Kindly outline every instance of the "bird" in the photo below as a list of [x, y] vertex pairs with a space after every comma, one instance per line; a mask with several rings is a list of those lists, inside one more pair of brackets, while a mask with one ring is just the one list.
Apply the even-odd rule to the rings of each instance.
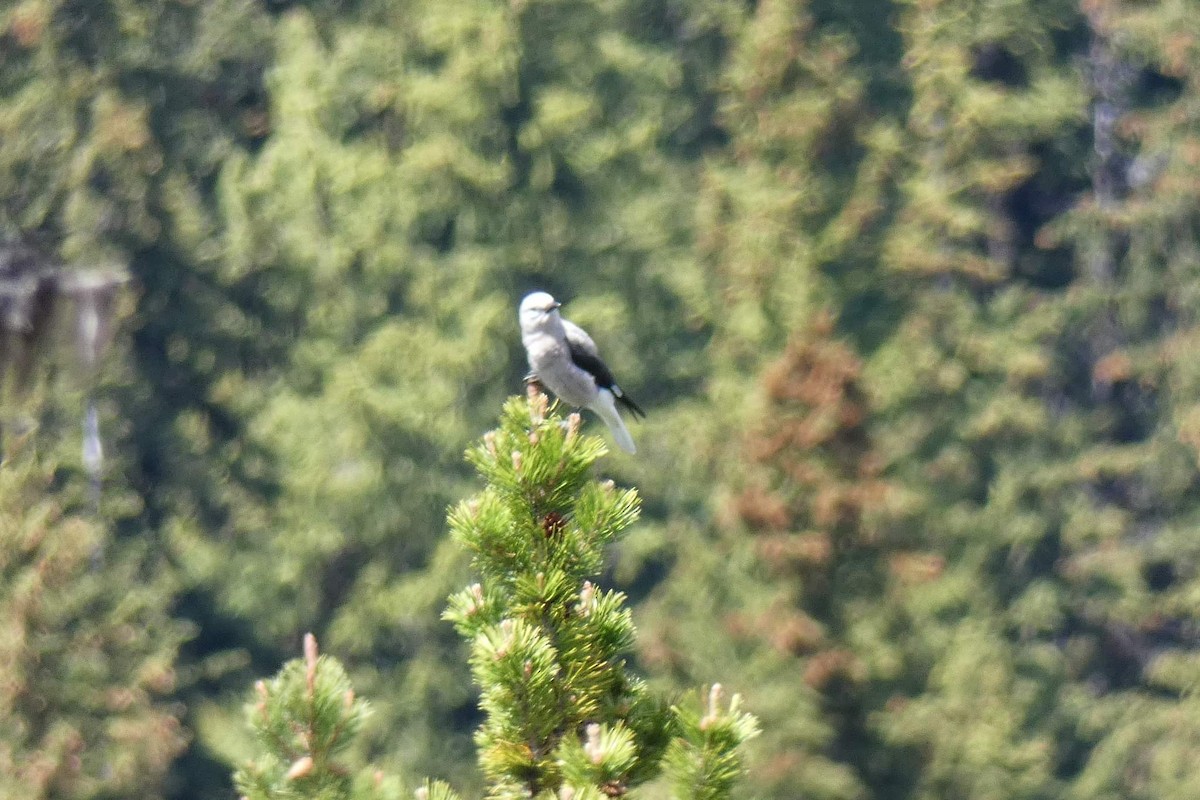
[[636, 447], [618, 409], [619, 404], [635, 418], [644, 417], [645, 413], [617, 384], [611, 371], [601, 359], [595, 341], [581, 328], [560, 315], [561, 304], [545, 291], [535, 291], [525, 296], [520, 304], [518, 317], [524, 346], [533, 377], [562, 401], [574, 407], [590, 409], [605, 422], [618, 446], [630, 454], [636, 453]]

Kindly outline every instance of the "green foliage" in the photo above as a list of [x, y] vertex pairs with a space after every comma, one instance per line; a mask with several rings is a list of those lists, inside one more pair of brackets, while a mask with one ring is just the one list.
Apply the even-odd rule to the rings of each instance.
[[[750, 793], [768, 799], [1194, 797], [1197, 582], [1200, 248], [1200, 17], [1189, 2], [982, 0], [558, 0], [11, 0], [0, 7], [0, 230], [83, 267], [129, 264], [136, 297], [123, 371], [97, 392], [108, 466], [97, 515], [78, 469], [75, 399], [41, 384], [1, 412], [6, 460], [0, 469], [5, 669], [0, 794], [193, 798], [229, 794], [227, 765], [243, 754], [236, 711], [250, 676], [282, 661], [307, 629], [338, 653], [374, 710], [337, 762], [448, 778], [468, 796], [480, 794], [469, 738], [479, 722], [469, 670], [503, 672], [483, 693], [498, 776], [525, 763], [593, 798], [612, 780], [670, 793], [649, 752], [676, 766], [714, 764], [695, 741], [658, 695], [727, 679], [742, 684], [765, 729], [747, 748]], [[602, 445], [568, 428], [471, 450], [490, 488], [452, 513], [459, 541], [444, 536], [443, 509], [469, 492], [460, 452], [487, 424], [524, 369], [512, 312], [521, 293], [536, 286], [567, 299], [627, 387], [650, 408], [636, 459], [615, 456], [605, 467], [638, 496], [587, 479]], [[436, 611], [468, 571], [464, 550], [475, 558], [480, 588], [454, 595], [448, 616], [471, 629], [473, 658]], [[0, 291], [7, 332], [36, 339]], [[556, 711], [566, 679], [576, 681], [580, 707]], [[512, 751], [521, 733], [542, 737], [538, 757]], [[356, 772], [338, 791], [373, 792], [373, 776]], [[621, 671], [633, 651], [651, 689]]]
[[77, 476], [64, 485], [55, 476], [72, 473], [62, 448], [50, 445], [43, 431], [29, 435], [22, 443], [10, 442], [7, 456], [0, 466], [0, 666], [5, 678], [0, 684], [0, 794], [7, 797], [76, 799], [117, 796], [135, 799], [160, 797], [173, 758], [182, 750], [186, 737], [169, 697], [176, 685], [175, 652], [186, 632], [166, 614], [174, 586], [153, 555], [138, 543], [113, 538], [110, 526], [82, 510], [85, 496]]
[[[210, 291], [189, 298], [202, 329], [161, 325], [162, 348], [184, 368], [208, 353], [212, 367], [196, 376], [203, 407], [157, 426], [179, 432], [176, 440], [143, 441], [147, 463], [168, 463], [190, 478], [174, 489], [164, 526], [173, 552], [195, 593], [187, 611], [214, 628], [244, 631], [235, 640], [206, 643], [206, 669], [227, 669], [255, 657], [272, 664], [305, 629], [342, 654], [357, 685], [379, 698], [363, 739], [415, 771], [464, 778], [470, 743], [464, 723], [474, 707], [459, 646], [430, 612], [464, 572], [458, 552], [444, 546], [442, 510], [463, 492], [467, 473], [457, 455], [486, 423], [523, 365], [511, 327], [516, 296], [535, 282], [594, 299], [576, 317], [605, 338], [614, 366], [636, 386], [638, 366], [666, 365], [670, 350], [699, 353], [695, 333], [656, 326], [666, 335], [650, 359], [635, 358], [627, 326], [647, 291], [675, 304], [677, 282], [686, 277], [688, 197], [668, 150], [680, 125], [694, 114], [694, 91], [683, 91], [679, 49], [659, 34], [691, 24], [668, 9], [584, 2], [563, 5], [385, 1], [347, 4], [283, 4], [260, 51], [268, 63], [251, 99], [261, 135], [248, 146], [223, 155], [204, 196], [215, 219], [202, 248], [212, 259], [197, 267]], [[213, 750], [234, 750], [228, 689], [247, 678], [245, 671], [225, 677], [224, 721], [205, 728], [200, 741]], [[699, 364], [661, 370], [675, 382], [695, 381]], [[193, 473], [211, 463], [213, 482]]]
[[[1184, 459], [1156, 368], [1175, 361], [1157, 348], [1194, 325], [1188, 318], [1153, 312], [1164, 258], [1145, 258], [1147, 239], [1125, 216], [1141, 214], [1148, 190], [1125, 166], [1153, 156], [1158, 144], [1143, 150], [1122, 124], [1160, 119], [1136, 85], [1157, 70], [1119, 43], [1123, 4], [1079, 10], [1065, 4], [1020, 4], [999, 27], [974, 25], [968, 10], [913, 4], [903, 25], [915, 93], [907, 130], [921, 159], [903, 185], [904, 208], [887, 254], [892, 267], [928, 275], [931, 283], [915, 282], [895, 336], [876, 352], [866, 371], [878, 411], [881, 449], [907, 494], [912, 532], [945, 556], [944, 569], [897, 599], [912, 623], [907, 656], [919, 681], [895, 700], [884, 726], [889, 740], [926, 753], [914, 796], [1051, 797], [1109, 783], [1137, 793], [1153, 782], [1109, 772], [1114, 748], [1134, 757], [1141, 724], [1108, 716], [1099, 709], [1146, 699], [1146, 728], [1155, 726], [1156, 665], [1192, 648], [1162, 628], [1163, 591], [1176, 589], [1174, 577], [1153, 588], [1154, 563], [1170, 535], [1161, 515], [1192, 520], [1194, 512], [1164, 471], [1191, 485], [1193, 468], [1175, 469]], [[1074, 66], [1082, 51], [1087, 66], [1081, 77]], [[1169, 247], [1191, 249], [1186, 234]]]
[[234, 778], [239, 791], [250, 800], [282, 800], [286, 798], [304, 798], [314, 800], [381, 800], [398, 797], [397, 786], [378, 772], [354, 774], [338, 759], [357, 735], [370, 709], [366, 702], [356, 697], [342, 666], [335, 660], [318, 655], [316, 639], [309, 633], [304, 640], [305, 657], [288, 662], [272, 680], [256, 682], [255, 701], [247, 706], [247, 717], [256, 739], [260, 755], [240, 768]]
[[679, 718], [680, 736], [673, 740], [664, 758], [666, 768], [670, 775], [675, 797], [679, 799], [713, 800], [728, 797], [734, 783], [742, 775], [742, 764], [738, 752], [739, 745], [759, 734], [755, 720], [752, 716], [739, 710], [740, 696], [734, 695], [726, 708], [722, 707], [723, 699], [721, 685], [714, 684], [709, 691], [706, 704], [695, 704], [700, 707], [673, 708]]
[[[637, 518], [637, 495], [589, 478], [595, 463], [607, 450], [599, 437], [581, 435], [578, 414], [566, 420], [548, 411], [546, 397], [532, 389], [528, 400], [509, 399], [500, 426], [467, 454], [489, 483], [482, 493], [449, 512], [453, 537], [470, 550], [483, 580], [452, 596], [445, 616], [471, 645], [470, 663], [486, 719], [476, 735], [480, 764], [492, 798], [544, 797], [599, 798], [623, 795], [663, 771], [679, 798], [726, 799], [742, 769], [739, 747], [758, 733], [754, 718], [740, 709], [737, 695], [725, 708], [719, 686], [712, 687], [705, 708], [671, 707], [648, 692], [645, 683], [628, 672], [626, 660], [634, 639], [632, 618], [621, 593], [601, 591], [587, 578], [599, 570], [602, 550]], [[236, 774], [237, 787], [249, 798], [360, 798], [350, 771], [334, 760], [359, 731], [368, 708], [356, 697], [339, 662], [317, 656], [315, 637], [305, 638], [305, 659], [292, 661], [271, 681], [256, 684], [256, 701], [246, 709], [261, 755]], [[417, 790], [417, 798], [457, 799], [447, 784], [433, 780]]]
[[486, 718], [476, 737], [481, 767], [491, 786], [489, 797], [532, 797], [564, 792], [575, 798], [620, 795], [665, 769], [676, 786], [693, 786], [697, 797], [727, 797], [733, 779], [740, 771], [739, 745], [756, 733], [753, 720], [733, 706], [726, 713], [718, 709], [715, 690], [704, 720], [667, 707], [627, 670], [626, 660], [634, 639], [633, 621], [622, 594], [598, 589], [590, 580], [600, 569], [604, 550], [638, 517], [638, 499], [634, 490], [617, 491], [611, 482], [589, 479], [595, 463], [607, 450], [599, 437], [581, 435], [578, 414], [565, 419], [547, 410], [547, 398], [531, 388], [529, 400], [509, 399], [500, 426], [467, 454], [488, 484], [481, 494], [460, 504], [450, 515], [451, 534], [470, 551], [482, 581], [451, 597], [446, 616], [471, 644], [471, 665]]
[[414, 794], [417, 800], [460, 800], [460, 796], [451, 789], [448, 784], [441, 781], [427, 781], [425, 785], [417, 789]]

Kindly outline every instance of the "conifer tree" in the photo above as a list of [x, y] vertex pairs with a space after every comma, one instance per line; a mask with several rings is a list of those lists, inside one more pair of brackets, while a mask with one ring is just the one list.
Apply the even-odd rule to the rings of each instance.
[[[757, 791], [771, 797], [858, 798], [900, 790], [913, 775], [912, 759], [883, 745], [875, 720], [905, 676], [903, 653], [896, 643], [910, 623], [888, 599], [939, 574], [942, 558], [915, 548], [899, 534], [895, 519], [899, 497], [882, 475], [883, 464], [871, 436], [871, 406], [863, 388], [862, 365], [846, 342], [833, 334], [831, 318], [823, 317], [795, 336], [759, 379], [759, 417], [740, 438], [739, 474], [729, 476], [717, 509], [721, 537], [676, 570], [694, 582], [713, 582], [699, 613], [692, 593], [668, 583], [645, 607], [651, 640], [642, 650], [652, 666], [687, 676], [707, 668], [747, 670], [756, 677], [749, 696], [763, 711], [766, 734], [751, 750], [751, 780]], [[700, 657], [687, 648], [706, 631], [714, 645]]]
[[[580, 416], [548, 413], [546, 396], [532, 388], [528, 401], [512, 398], [505, 407], [500, 427], [467, 453], [488, 484], [482, 493], [450, 511], [452, 537], [470, 552], [481, 580], [451, 597], [445, 616], [471, 644], [470, 661], [485, 718], [475, 737], [489, 798], [574, 798], [584, 800], [626, 796], [651, 779], [680, 800], [726, 799], [741, 770], [740, 744], [757, 734], [756, 721], [715, 684], [702, 696], [672, 705], [649, 690], [627, 665], [635, 632], [623, 593], [603, 590], [592, 582], [602, 565], [605, 550], [639, 514], [637, 493], [590, 478], [594, 463], [607, 451], [601, 438], [580, 434]], [[337, 662], [317, 657], [315, 639], [306, 636], [306, 660], [290, 662], [271, 683], [259, 682], [249, 714], [262, 754], [237, 774], [237, 786], [252, 800], [300, 796], [330, 798], [369, 797], [384, 785], [381, 776], [357, 789], [349, 771], [333, 760], [357, 731], [365, 711]], [[418, 798], [458, 798], [445, 782], [431, 781], [417, 791]]]
[[[457, 454], [485, 424], [507, 385], [524, 371], [513, 317], [520, 294], [535, 286], [585, 298], [571, 312], [605, 342], [613, 364], [635, 386], [642, 368], [664, 377], [651, 392], [696, 381], [700, 340], [694, 326], [676, 326], [660, 312], [695, 290], [696, 269], [686, 256], [690, 173], [672, 160], [684, 127], [698, 112], [677, 49], [693, 40], [669, 34], [692, 26], [673, 9], [582, 0], [556, 5], [460, 0], [386, 0], [327, 7], [294, 3], [275, 18], [271, 69], [264, 80], [269, 130], [252, 152], [229, 154], [213, 192], [222, 223], [212, 238], [221, 252], [213, 282], [225, 292], [254, 294], [253, 312], [240, 315], [273, 351], [270, 359], [252, 357], [254, 369], [223, 369], [218, 393], [234, 424], [246, 426], [226, 470], [231, 478], [201, 511], [172, 518], [170, 542], [215, 627], [230, 623], [245, 634], [228, 655], [283, 653], [308, 628], [342, 655], [358, 686], [374, 693], [376, 713], [361, 738], [376, 747], [390, 728], [406, 732], [385, 745], [406, 767], [423, 773], [468, 756], [474, 707], [456, 650], [460, 645], [430, 612], [460, 577], [464, 562], [441, 542], [441, 514], [468, 476]], [[219, 751], [235, 740], [231, 702], [225, 702], [224, 722], [209, 725], [200, 738]], [[212, 434], [202, 417], [177, 426], [203, 446]], [[247, 496], [243, 483], [278, 493], [269, 507]], [[667, 471], [650, 467], [645, 479], [662, 480]], [[397, 629], [394, 608], [409, 609]]]
[[[120, 797], [143, 800], [163, 797], [168, 787], [167, 772], [188, 738], [180, 726], [180, 707], [170, 699], [176, 687], [176, 653], [188, 630], [168, 615], [176, 587], [159, 554], [144, 541], [117, 536], [117, 524], [137, 514], [137, 500], [120, 479], [99, 486], [99, 444], [82, 449], [79, 421], [84, 414], [73, 344], [95, 344], [60, 338], [48, 312], [48, 297], [67, 276], [47, 269], [35, 273], [38, 301], [22, 309], [21, 278], [0, 271], [4, 320], [0, 324], [0, 416], [6, 433], [0, 453], [0, 702], [0, 796], [36, 800]], [[105, 422], [111, 422], [112, 386], [88, 372], [88, 390], [98, 393]], [[89, 306], [92, 334], [114, 322]], [[62, 313], [58, 322], [79, 322], [77, 315]]]
[[[0, 465], [0, 668], [5, 676], [0, 686], [0, 796], [36, 800], [71, 800], [109, 796], [148, 800], [164, 796], [166, 773], [187, 739], [169, 697], [175, 685], [174, 655], [184, 631], [165, 614], [172, 587], [166, 577], [151, 577], [156, 560], [136, 543], [113, 540], [111, 527], [91, 517], [83, 472], [68, 465], [79, 444], [74, 438], [70, 449], [28, 439]], [[69, 488], [58, 485], [64, 475], [72, 475]]]
[[357, 697], [340, 662], [319, 654], [316, 638], [311, 634], [304, 635], [304, 657], [288, 662], [273, 679], [255, 683], [255, 699], [245, 710], [259, 748], [258, 756], [238, 769], [233, 782], [246, 800], [282, 800], [286, 798], [309, 798], [313, 800], [382, 800], [399, 796], [398, 783], [377, 770], [360, 770], [355, 774], [340, 760], [370, 712], [369, 704]]
[[[271, 352], [276, 341], [258, 316], [257, 288], [220, 281], [215, 274], [213, 185], [221, 163], [233, 151], [252, 146], [264, 134], [260, 81], [271, 51], [266, 45], [270, 4], [249, 0], [146, 0], [24, 0], [2, 4], [0, 18], [0, 237], [33, 240], [59, 259], [93, 268], [120, 263], [137, 286], [130, 347], [122, 369], [97, 397], [106, 464], [103, 519], [90, 522], [106, 554], [101, 571], [79, 578], [79, 591], [94, 591], [94, 623], [103, 627], [110, 595], [130, 594], [116, 609], [133, 615], [136, 603], [146, 602], [148, 616], [129, 645], [129, 674], [136, 675], [141, 631], [173, 655], [181, 634], [159, 616], [171, 612], [211, 628], [206, 587], [179, 585], [167, 559], [171, 526], [187, 518], [220, 530], [233, 504], [249, 510], [270, 488], [270, 470], [260, 451], [237, 443], [244, 428], [232, 396], [219, 390], [220, 379]], [[52, 476], [43, 499], [52, 507], [60, 504], [59, 488], [75, 486], [70, 456], [51, 458], [45, 437], [39, 443], [40, 471]], [[109, 793], [121, 796], [151, 796], [164, 789], [162, 770], [147, 763], [139, 776]], [[31, 413], [43, 424], [65, 413], [72, 423], [58, 442], [79, 448], [73, 432], [84, 409], [50, 402]], [[227, 663], [190, 664], [178, 675], [210, 677], [229, 668]], [[145, 739], [175, 753], [180, 741], [190, 739], [196, 752], [199, 737], [163, 734]], [[79, 693], [102, 692], [103, 670], [77, 680]], [[204, 776], [192, 770], [179, 784], [203, 794]], [[179, 697], [195, 687], [186, 677], [172, 688]], [[103, 712], [93, 703], [94, 725], [102, 726]], [[192, 714], [197, 703], [170, 712]], [[63, 519], [73, 519], [74, 506], [67, 505]], [[25, 493], [31, 515], [39, 506]], [[67, 615], [63, 624], [86, 624]], [[161, 671], [175, 679], [169, 663]], [[62, 711], [65, 726], [74, 714]]]
[[[918, 591], [897, 596], [914, 623], [907, 645], [917, 679], [880, 720], [895, 746], [914, 746], [927, 756], [913, 791], [919, 796], [987, 797], [1001, 788], [1007, 797], [1087, 796], [1180, 790], [1169, 764], [1154, 755], [1158, 732], [1181, 718], [1180, 681], [1193, 680], [1194, 644], [1176, 633], [1194, 620], [1192, 608], [1163, 601], [1184, 587], [1174, 561], [1192, 545], [1170, 546], [1176, 524], [1190, 527], [1195, 476], [1171, 412], [1175, 343], [1194, 323], [1169, 298], [1192, 283], [1171, 270], [1194, 259], [1194, 234], [1178, 215], [1197, 186], [1186, 158], [1192, 136], [1177, 127], [1191, 106], [1166, 26], [1184, 23], [1167, 8], [1149, 14], [1132, 3], [1030, 4], [996, 15], [996, 4], [909, 5], [902, 25], [915, 94], [907, 130], [917, 157], [902, 187], [900, 222], [886, 252], [890, 268], [930, 278], [908, 282], [903, 321], [866, 370], [880, 413], [880, 441], [893, 475], [908, 493], [914, 531], [945, 556], [945, 571]], [[1175, 731], [1186, 741], [1195, 729], [1186, 723]]]
[[[378, 758], [473, 787], [461, 771], [476, 715], [461, 647], [434, 611], [467, 568], [440, 525], [442, 509], [469, 479], [457, 453], [522, 369], [511, 313], [516, 297], [535, 284], [577, 301], [571, 312], [603, 341], [617, 371], [657, 407], [639, 459], [611, 462], [654, 500], [619, 553], [615, 579], [641, 606], [639, 652], [657, 679], [686, 686], [746, 672], [772, 724], [750, 751], [760, 795], [811, 798], [1195, 797], [1186, 755], [1199, 737], [1195, 712], [1200, 421], [1196, 276], [1200, 201], [1200, 17], [1188, 2], [983, 0], [531, 1], [454, 0], [14, 0], [0, 9], [0, 232], [33, 236], [67, 259], [128, 262], [138, 287], [132, 358], [104, 397], [128, 419], [109, 451], [122, 472], [99, 519], [87, 518], [77, 455], [75, 398], [32, 392], [38, 429], [6, 427], [0, 535], [9, 535], [0, 604], [16, 632], [0, 757], [34, 765], [0, 793], [153, 796], [164, 787], [162, 764], [182, 741], [161, 701], [180, 633], [163, 608], [201, 625], [181, 671], [193, 746], [177, 777], [179, 795], [208, 796], [237, 747], [230, 689], [256, 665], [277, 663], [309, 628], [339, 652], [376, 711], [336, 764]], [[43, 736], [42, 697], [65, 731], [97, 745], [78, 758]], [[487, 719], [491, 779], [504, 781], [508, 721]], [[546, 758], [532, 769], [594, 788], [601, 776]], [[583, 724], [559, 740], [564, 763], [594, 745]], [[94, 667], [59, 694], [50, 664]], [[267, 782], [286, 794], [294, 762], [281, 756]], [[117, 755], [108, 735], [127, 723], [139, 743]], [[679, 765], [703, 752], [679, 746], [662, 763]], [[369, 776], [329, 790], [373, 792]], [[99, 541], [105, 559], [94, 574], [85, 555]], [[184, 585], [176, 586], [159, 553], [169, 551]], [[810, 327], [822, 308], [832, 309], [832, 328]], [[811, 448], [774, 447], [790, 435]]]
[[1196, 640], [1183, 632], [1197, 625], [1194, 575], [1197, 477], [1194, 434], [1195, 359], [1186, 354], [1197, 333], [1197, 315], [1189, 298], [1196, 285], [1198, 170], [1196, 20], [1181, 7], [1116, 3], [1087, 4], [1082, 9], [1088, 35], [1084, 77], [1091, 99], [1089, 126], [1094, 149], [1082, 202], [1048, 231], [1048, 238], [1077, 250], [1077, 279], [1064, 305], [1069, 324], [1054, 346], [1060, 364], [1073, 356], [1084, 380], [1056, 397], [1090, 412], [1089, 444], [1077, 454], [1076, 496], [1064, 538], [1061, 605], [1075, 656], [1069, 663], [1073, 674], [1086, 675], [1089, 702], [1082, 708], [1078, 751], [1088, 753], [1071, 787], [1076, 794], [1181, 797], [1197, 790], [1194, 773], [1180, 768], [1173, 753], [1197, 736], [1194, 689], [1198, 677]]
[[461, 504], [450, 515], [451, 532], [471, 553], [481, 581], [452, 597], [447, 616], [471, 645], [472, 672], [480, 689], [485, 720], [476, 737], [490, 798], [566, 796], [584, 798], [620, 796], [662, 771], [676, 798], [725, 798], [739, 770], [738, 745], [756, 733], [754, 719], [738, 709], [738, 697], [726, 704], [717, 685], [702, 702], [668, 707], [627, 666], [635, 632], [623, 594], [598, 588], [592, 581], [601, 568], [605, 548], [639, 515], [637, 494], [588, 477], [605, 448], [599, 437], [581, 435], [578, 414], [566, 420], [547, 411], [547, 398], [531, 387], [529, 401], [509, 400], [500, 426], [467, 454], [488, 483], [483, 493]]
[[[870, 443], [870, 402], [864, 395], [855, 343], [886, 335], [888, 311], [877, 265], [898, 141], [894, 123], [873, 104], [897, 105], [896, 96], [880, 92], [883, 72], [868, 67], [889, 58], [894, 43], [879, 10], [822, 8], [804, 0], [773, 0], [721, 20], [730, 51], [723, 61], [718, 122], [730, 141], [704, 161], [694, 240], [713, 298], [704, 405], [681, 408], [679, 447], [688, 448], [687, 468], [699, 474], [684, 485], [694, 492], [656, 533], [680, 549], [668, 556], [662, 544], [650, 553], [671, 563], [671, 572], [643, 607], [646, 621], [639, 651], [653, 671], [684, 685], [722, 671], [747, 669], [755, 677], [747, 691], [763, 714], [766, 734], [749, 748], [753, 789], [768, 797], [861, 798], [892, 768], [886, 756], [872, 758], [863, 721], [872, 702], [873, 650], [891, 619], [866, 601], [886, 585], [885, 551], [892, 545], [876, 526], [880, 465]], [[702, 655], [690, 646], [695, 641], [714, 642]]]

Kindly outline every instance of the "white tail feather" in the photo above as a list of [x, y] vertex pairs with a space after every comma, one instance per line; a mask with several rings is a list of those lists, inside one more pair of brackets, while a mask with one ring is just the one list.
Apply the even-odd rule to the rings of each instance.
[[597, 413], [609, 428], [617, 445], [625, 451], [631, 454], [636, 453], [636, 447], [631, 436], [617, 410], [613, 394], [608, 389], [599, 389], [597, 400], [589, 407]]

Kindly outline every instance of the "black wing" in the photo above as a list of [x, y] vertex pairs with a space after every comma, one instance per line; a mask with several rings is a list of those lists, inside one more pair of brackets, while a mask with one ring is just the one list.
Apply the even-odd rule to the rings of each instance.
[[578, 344], [568, 339], [567, 343], [572, 361], [576, 366], [592, 375], [598, 387], [611, 391], [617, 403], [627, 408], [634, 417], [645, 417], [645, 412], [630, 398], [618, 386], [611, 371], [603, 361], [596, 355], [586, 350]]

